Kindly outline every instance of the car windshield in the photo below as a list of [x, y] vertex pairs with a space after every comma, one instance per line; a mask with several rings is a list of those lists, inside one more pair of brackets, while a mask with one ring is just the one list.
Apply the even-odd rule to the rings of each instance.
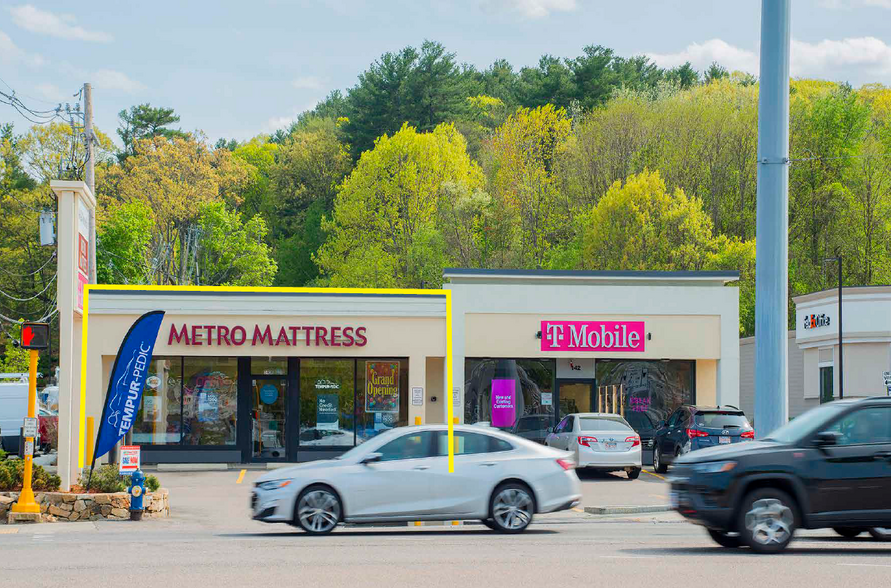
[[600, 418], [587, 418], [583, 417], [579, 419], [581, 431], [624, 431], [631, 428], [624, 422], [616, 419]]
[[832, 403], [827, 403], [808, 411], [772, 432], [764, 441], [774, 441], [780, 443], [790, 443], [799, 439], [809, 432], [817, 427], [819, 423], [827, 421], [834, 417], [837, 413], [845, 408], [846, 404]]
[[744, 414], [740, 413], [724, 412], [700, 412], [695, 414], [695, 421], [696, 425], [706, 428], [749, 428], [750, 426]]

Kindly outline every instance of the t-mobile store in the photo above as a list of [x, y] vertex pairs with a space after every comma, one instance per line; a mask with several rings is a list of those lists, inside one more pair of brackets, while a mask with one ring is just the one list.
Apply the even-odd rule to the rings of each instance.
[[90, 293], [86, 416], [100, 417], [109, 375], [122, 338], [136, 318], [148, 310], [166, 311], [133, 429], [131, 442], [142, 446], [145, 463], [305, 461], [335, 456], [389, 428], [421, 422], [444, 423], [449, 400], [459, 421], [512, 429], [527, 436], [553, 425], [566, 413], [605, 410], [620, 412], [639, 430], [649, 428], [682, 403], [737, 404], [739, 392], [738, 295], [735, 272], [563, 272], [454, 269], [445, 272], [445, 288], [452, 292], [453, 389], [445, 391], [447, 297], [439, 295], [173, 291], [97, 290]]

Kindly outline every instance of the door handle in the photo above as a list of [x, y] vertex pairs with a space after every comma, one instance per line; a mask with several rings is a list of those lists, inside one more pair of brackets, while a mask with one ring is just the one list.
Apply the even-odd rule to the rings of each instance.
[[484, 462], [479, 464], [481, 466], [489, 467], [494, 466], [497, 464], [494, 462]]
[[416, 466], [412, 469], [417, 470], [428, 470], [430, 466], [422, 465], [418, 465], [420, 466]]
[[875, 453], [874, 456], [875, 459], [883, 459], [887, 460], [891, 459], [891, 451], [881, 451]]

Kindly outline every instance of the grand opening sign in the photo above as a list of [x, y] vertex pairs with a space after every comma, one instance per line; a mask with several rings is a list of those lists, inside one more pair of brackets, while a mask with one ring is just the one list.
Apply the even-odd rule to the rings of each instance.
[[582, 351], [645, 352], [645, 323], [641, 321], [541, 321], [541, 351]]

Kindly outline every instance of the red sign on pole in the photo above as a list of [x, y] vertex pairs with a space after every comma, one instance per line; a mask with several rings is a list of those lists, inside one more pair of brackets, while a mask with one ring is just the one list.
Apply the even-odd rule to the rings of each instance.
[[121, 456], [119, 467], [119, 474], [129, 475], [139, 469], [140, 463], [140, 446], [121, 446]]

